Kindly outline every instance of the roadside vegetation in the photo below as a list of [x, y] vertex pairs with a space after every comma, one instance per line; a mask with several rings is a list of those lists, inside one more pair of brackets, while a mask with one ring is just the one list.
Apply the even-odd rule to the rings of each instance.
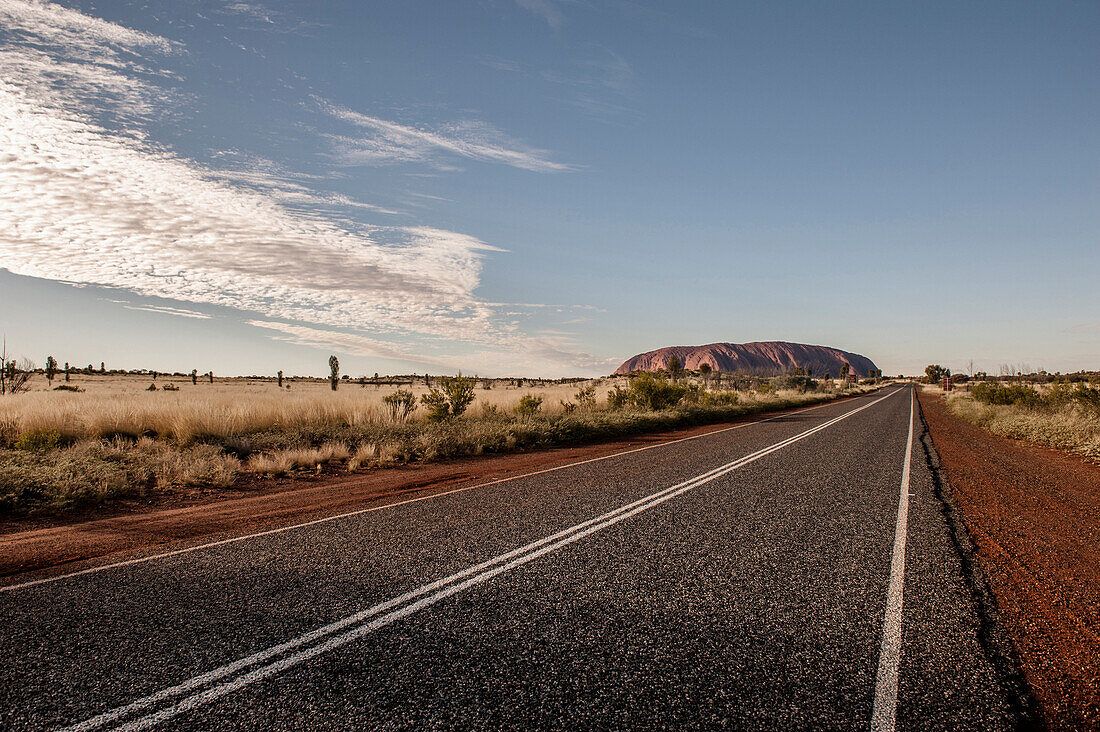
[[1100, 464], [1100, 387], [1084, 381], [1071, 382], [1055, 380], [1047, 383], [985, 381], [969, 384], [967, 390], [955, 389], [947, 394], [947, 404], [952, 413], [996, 434], [1006, 437], [1025, 440], [1050, 447], [1072, 452]]
[[340, 470], [354, 471], [401, 464], [580, 443], [684, 426], [719, 422], [746, 415], [810, 404], [874, 388], [874, 384], [846, 385], [797, 374], [768, 378], [729, 374], [677, 372], [583, 381], [546, 382], [518, 379], [485, 380], [474, 377], [405, 377], [405, 382], [338, 377], [338, 361], [331, 361], [329, 378], [321, 380], [254, 379], [214, 380], [183, 374], [146, 383], [148, 376], [85, 376], [59, 391], [44, 374], [38, 384], [0, 400], [0, 513], [15, 514], [61, 511], [118, 497], [132, 497], [176, 490], [207, 491], [263, 479]]

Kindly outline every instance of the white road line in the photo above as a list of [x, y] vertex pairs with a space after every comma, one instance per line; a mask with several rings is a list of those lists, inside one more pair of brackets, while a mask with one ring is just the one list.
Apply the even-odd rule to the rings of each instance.
[[872, 713], [871, 728], [874, 732], [894, 732], [896, 724], [898, 683], [902, 635], [902, 614], [904, 587], [905, 559], [911, 459], [912, 455], [915, 415], [915, 390], [911, 396], [909, 427], [900, 491], [898, 512], [891, 565], [891, 570], [876, 683], [875, 699]]
[[356, 510], [268, 530], [251, 533], [165, 552], [87, 568], [73, 572], [46, 577], [15, 584], [0, 586], [0, 593], [28, 588], [111, 569], [134, 565], [197, 551], [290, 531], [367, 513], [379, 511], [413, 503], [436, 499], [455, 494], [588, 464], [660, 447], [664, 447], [729, 431], [743, 428], [818, 409], [834, 403], [830, 401], [793, 412], [786, 412], [772, 417], [722, 428], [701, 434], [618, 452], [608, 455], [584, 460], [478, 484], [363, 509]]
[[[347, 643], [459, 592], [581, 539], [636, 514], [654, 507], [682, 493], [704, 484], [823, 430], [894, 395], [895, 391], [805, 431], [714, 469], [593, 518], [377, 605], [278, 645], [263, 650], [67, 728], [66, 732], [93, 730], [187, 692], [203, 689], [167, 707], [118, 727], [123, 730], [145, 729], [185, 711], [207, 703], [259, 680]], [[325, 638], [324, 642], [298, 651], [222, 683], [214, 683], [240, 671]]]

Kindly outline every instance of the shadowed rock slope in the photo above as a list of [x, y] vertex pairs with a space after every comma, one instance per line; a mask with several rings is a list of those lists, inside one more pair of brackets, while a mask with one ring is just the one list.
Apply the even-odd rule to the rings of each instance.
[[714, 371], [739, 372], [756, 375], [776, 375], [788, 372], [794, 368], [810, 369], [812, 375], [820, 377], [828, 374], [838, 378], [845, 363], [849, 364], [853, 375], [864, 377], [877, 366], [864, 356], [829, 347], [777, 341], [742, 343], [717, 343], [699, 346], [673, 346], [639, 354], [625, 361], [614, 373], [623, 374], [638, 371], [656, 371], [666, 368], [670, 358], [675, 354], [687, 370], [698, 370], [703, 363], [708, 363]]

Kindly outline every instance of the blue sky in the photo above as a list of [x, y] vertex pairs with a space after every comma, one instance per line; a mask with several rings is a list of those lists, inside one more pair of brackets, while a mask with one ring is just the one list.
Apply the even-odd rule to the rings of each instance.
[[786, 339], [865, 353], [889, 373], [916, 373], [930, 362], [995, 371], [1002, 362], [1063, 371], [1100, 367], [1100, 54], [1100, 5], [1093, 3], [672, 2], [519, 0], [471, 2], [37, 3], [5, 0], [0, 7], [0, 323], [13, 350], [34, 359], [224, 373], [323, 373], [333, 352], [352, 375], [417, 371], [558, 376], [608, 373], [632, 354], [666, 345]]

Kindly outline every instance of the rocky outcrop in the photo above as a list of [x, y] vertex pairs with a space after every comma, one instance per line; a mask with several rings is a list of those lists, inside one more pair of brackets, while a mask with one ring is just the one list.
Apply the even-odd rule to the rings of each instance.
[[835, 378], [839, 376], [844, 364], [849, 364], [852, 375], [864, 377], [877, 366], [864, 356], [829, 347], [777, 341], [741, 343], [717, 343], [700, 346], [679, 346], [667, 347], [634, 356], [623, 363], [614, 373], [623, 374], [638, 371], [656, 371], [666, 368], [671, 356], [676, 355], [687, 370], [697, 370], [706, 362], [714, 371], [739, 372], [755, 375], [776, 375], [790, 372], [794, 368], [808, 369], [811, 375], [820, 377], [829, 374]]

